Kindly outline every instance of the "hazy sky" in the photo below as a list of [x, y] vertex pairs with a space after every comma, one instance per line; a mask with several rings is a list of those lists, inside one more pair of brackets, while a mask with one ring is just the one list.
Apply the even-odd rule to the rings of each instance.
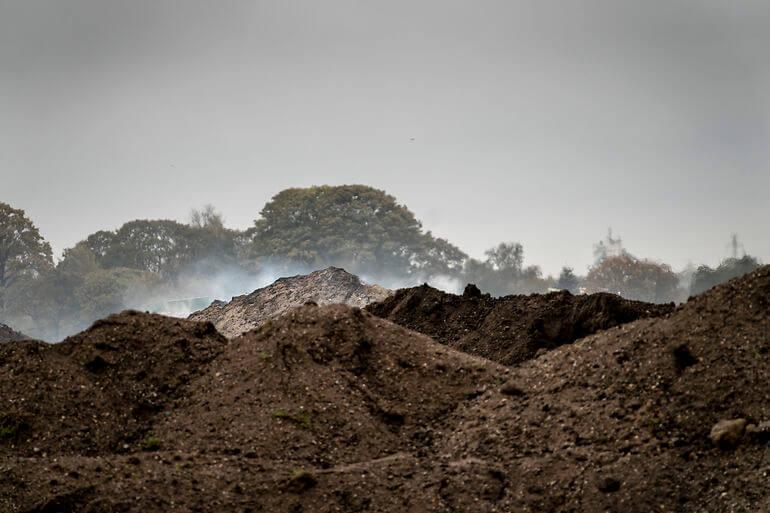
[[247, 228], [267, 200], [285, 187], [318, 184], [364, 183], [384, 189], [412, 209], [428, 228], [474, 255], [504, 239], [523, 242], [527, 261], [554, 273], [566, 263], [583, 273], [592, 259], [592, 246], [611, 226], [635, 255], [667, 261], [678, 269], [689, 261], [712, 263], [726, 255], [730, 232], [739, 232], [747, 251], [770, 263], [770, 3], [719, 0], [493, 1], [310, 0], [306, 1], [0, 0], [0, 200], [26, 210], [58, 252], [98, 229], [112, 229], [133, 218], [186, 218], [191, 207], [214, 203], [232, 227]]

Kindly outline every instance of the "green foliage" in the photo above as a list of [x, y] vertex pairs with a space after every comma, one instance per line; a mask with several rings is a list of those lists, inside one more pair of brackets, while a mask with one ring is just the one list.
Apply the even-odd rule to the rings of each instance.
[[12, 441], [16, 439], [20, 435], [21, 431], [25, 426], [25, 422], [11, 416], [5, 415], [0, 415], [0, 443]]
[[286, 420], [291, 422], [303, 429], [311, 429], [312, 425], [311, 415], [305, 411], [300, 411], [293, 414], [282, 409], [278, 409], [273, 414], [274, 418]]
[[317, 477], [312, 473], [303, 469], [294, 469], [292, 472], [289, 480], [288, 489], [295, 493], [300, 493], [314, 487], [317, 483]]
[[578, 292], [579, 285], [580, 281], [578, 277], [574, 274], [574, 270], [569, 267], [563, 267], [558, 278], [556, 285], [557, 288], [568, 291], [574, 294]]
[[284, 260], [311, 268], [339, 265], [353, 272], [375, 276], [394, 274], [405, 276], [419, 273], [426, 275], [449, 273], [460, 269], [465, 256], [458, 248], [423, 231], [413, 213], [382, 191], [361, 185], [345, 185], [287, 189], [272, 198], [261, 211], [261, 216], [250, 231], [254, 256], [270, 260]]
[[466, 261], [461, 281], [476, 284], [482, 291], [497, 296], [513, 294], [542, 293], [546, 291], [549, 283], [542, 278], [542, 273], [539, 267], [535, 266], [523, 267], [524, 255], [522, 244], [517, 243], [501, 243], [485, 252], [487, 258], [484, 262], [473, 258]]
[[660, 264], [647, 260], [641, 260], [625, 253], [615, 256], [606, 257], [599, 263], [591, 268], [584, 282], [589, 292], [609, 292], [621, 295], [626, 298], [650, 302], [664, 302], [675, 301], [680, 295], [678, 277], [667, 264]]
[[[97, 266], [94, 255], [82, 244], [64, 251], [64, 257], [56, 267], [35, 277], [25, 277], [8, 289], [8, 297], [12, 298], [6, 311], [7, 316], [14, 319], [28, 319], [31, 324], [27, 329], [27, 334], [34, 337], [60, 341], [61, 336], [81, 330], [97, 319], [124, 309], [132, 296], [142, 296], [159, 285], [160, 279], [151, 273], [127, 268], [102, 269]], [[21, 325], [21, 321], [13, 324]]]
[[73, 297], [78, 305], [81, 314], [90, 319], [97, 319], [124, 309], [130, 294], [143, 295], [155, 285], [159, 283], [158, 278], [151, 273], [135, 269], [123, 268], [114, 268], [112, 269], [100, 269], [83, 276], [81, 282], [73, 291]]
[[720, 284], [753, 271], [760, 267], [760, 262], [752, 256], [745, 255], [740, 258], [730, 258], [723, 260], [717, 268], [713, 269], [705, 265], [699, 266], [693, 275], [690, 291], [690, 295], [696, 295], [701, 293], [716, 285]]
[[36, 276], [52, 268], [53, 264], [52, 251], [50, 246], [43, 238], [37, 228], [21, 209], [16, 209], [5, 203], [0, 202], [0, 315], [5, 309], [7, 288], [23, 278]]
[[161, 447], [161, 440], [152, 436], [148, 436], [142, 443], [142, 449], [145, 451], [158, 451]]
[[106, 269], [122, 267], [155, 273], [163, 277], [172, 278], [185, 266], [208, 258], [213, 259], [234, 261], [236, 256], [236, 231], [224, 229], [220, 218], [212, 210], [206, 212], [193, 214], [196, 225], [186, 225], [170, 220], [137, 220], [126, 223], [114, 232], [101, 231], [93, 234], [80, 243], [93, 254], [99, 266]]
[[487, 257], [487, 262], [493, 269], [501, 271], [507, 271], [514, 275], [521, 273], [523, 264], [524, 257], [523, 246], [519, 243], [506, 243], [502, 242], [496, 247], [488, 250], [484, 253]]

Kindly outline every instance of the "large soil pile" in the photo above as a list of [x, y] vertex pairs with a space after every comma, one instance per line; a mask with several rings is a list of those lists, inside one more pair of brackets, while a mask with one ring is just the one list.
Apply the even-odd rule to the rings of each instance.
[[91, 454], [120, 452], [139, 444], [154, 416], [169, 406], [191, 379], [203, 371], [205, 364], [222, 351], [227, 342], [210, 323], [200, 323], [128, 311], [96, 322], [91, 328], [58, 344], [31, 341], [11, 342], [0, 345], [0, 443], [0, 455], [69, 454]]
[[501, 511], [605, 511], [770, 512], [770, 385], [770, 265], [716, 288], [690, 301], [667, 318], [643, 320], [588, 337], [512, 369], [507, 388], [512, 397], [491, 390], [461, 411], [451, 434], [443, 439], [436, 451], [453, 460], [480, 460], [506, 467], [508, 477]]
[[575, 296], [566, 291], [540, 295], [515, 295], [497, 298], [482, 293], [473, 285], [469, 285], [462, 296], [451, 294], [424, 285], [420, 287], [401, 289], [385, 300], [368, 306], [366, 310], [400, 325], [427, 335], [458, 350], [481, 356], [506, 365], [516, 364], [532, 358], [541, 350], [548, 350], [600, 331], [639, 319], [666, 315], [674, 310], [674, 304], [658, 305], [624, 299], [616, 295], [604, 293]]
[[273, 284], [246, 295], [235, 297], [228, 303], [218, 301], [207, 308], [192, 314], [189, 318], [193, 320], [212, 322], [222, 334], [232, 338], [258, 327], [267, 320], [279, 316], [292, 308], [314, 301], [317, 305], [342, 304], [358, 307], [362, 307], [372, 302], [384, 300], [390, 294], [389, 290], [377, 285], [369, 285], [361, 282], [358, 277], [339, 268], [330, 267], [310, 274], [277, 279]]
[[[666, 318], [644, 319], [593, 335], [511, 368], [456, 351], [429, 338], [348, 306], [301, 307], [227, 344], [206, 325], [140, 314], [121, 319], [113, 341], [108, 324], [69, 340], [69, 351], [23, 342], [6, 344], [0, 357], [0, 408], [7, 409], [10, 396], [18, 413], [30, 409], [26, 424], [0, 444], [0, 512], [86, 511], [399, 512], [619, 511], [746, 512], [770, 511], [768, 444], [770, 437], [770, 266], [693, 299]], [[119, 426], [102, 419], [148, 395], [159, 398], [155, 407], [143, 409], [141, 440], [111, 435]], [[63, 408], [91, 430], [81, 437], [109, 441], [94, 447], [77, 443], [55, 418]], [[162, 332], [157, 353], [128, 334], [130, 325], [140, 338], [147, 323], [155, 323], [152, 333]], [[77, 397], [106, 378], [120, 393]], [[143, 371], [154, 387], [133, 392], [139, 381], [130, 377]], [[134, 359], [121, 350], [124, 344], [141, 355]], [[75, 401], [81, 411], [53, 403]], [[48, 386], [49, 390], [35, 395], [32, 386]], [[32, 364], [25, 361], [27, 348], [33, 348]], [[95, 347], [104, 340], [117, 351]]]
[[27, 338], [26, 336], [20, 333], [15, 331], [7, 325], [0, 323], [0, 342], [12, 341], [19, 340], [23, 340]]

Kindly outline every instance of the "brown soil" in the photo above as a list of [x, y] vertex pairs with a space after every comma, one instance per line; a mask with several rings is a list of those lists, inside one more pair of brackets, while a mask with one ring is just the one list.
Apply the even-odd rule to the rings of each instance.
[[513, 365], [532, 358], [540, 351], [552, 349], [600, 331], [639, 319], [667, 315], [675, 309], [673, 304], [658, 305], [624, 299], [614, 294], [602, 293], [576, 296], [564, 291], [542, 295], [514, 295], [497, 298], [482, 293], [473, 285], [469, 285], [462, 296], [451, 294], [424, 285], [420, 287], [401, 289], [383, 301], [369, 305], [366, 310], [400, 325], [427, 335], [458, 350], [487, 358], [505, 365]]
[[0, 323], [0, 342], [14, 341], [27, 339], [28, 337], [20, 333], [15, 331], [7, 325]]
[[0, 344], [0, 424], [6, 428], [0, 455], [31, 456], [38, 454], [91, 454], [120, 452], [140, 442], [153, 418], [179, 397], [186, 383], [203, 371], [207, 363], [223, 350], [226, 341], [210, 323], [200, 323], [129, 311], [96, 322], [91, 328], [58, 344], [30, 341]]
[[[77, 399], [83, 383], [96, 388], [91, 370], [96, 341], [110, 337], [107, 325], [70, 339], [68, 352], [38, 343], [14, 342], [0, 346], [0, 408], [7, 408], [6, 396], [36, 403], [22, 434], [0, 453], [0, 512], [86, 511], [443, 512], [555, 511], [560, 512], [747, 512], [770, 511], [768, 444], [770, 437], [770, 266], [689, 301], [666, 318], [645, 319], [592, 335], [511, 368], [457, 351], [355, 308], [304, 306], [228, 343], [201, 324], [142, 314], [115, 317], [119, 337], [111, 343], [128, 362], [115, 361], [110, 386], [122, 391], [109, 403], [107, 389], [87, 400]], [[169, 383], [167, 392], [156, 392], [163, 404], [142, 419], [143, 442], [82, 447], [56, 419], [58, 413], [72, 415], [82, 427], [134, 402], [132, 373], [143, 370], [157, 383]], [[92, 438], [122, 440], [117, 423], [94, 423]], [[170, 340], [193, 342], [204, 351], [179, 352]], [[121, 351], [123, 342], [143, 355], [133, 359]], [[47, 385], [53, 389], [34, 394], [33, 387]], [[184, 381], [175, 369], [188, 369]]]
[[361, 307], [375, 301], [380, 301], [388, 297], [390, 291], [378, 285], [369, 285], [362, 282], [358, 277], [339, 268], [331, 267], [310, 274], [277, 279], [273, 284], [246, 295], [235, 297], [228, 303], [217, 301], [207, 308], [192, 314], [189, 318], [193, 320], [212, 322], [223, 335], [232, 338], [258, 327], [269, 319], [277, 317], [291, 309], [309, 302], [313, 302], [319, 305], [338, 304]]

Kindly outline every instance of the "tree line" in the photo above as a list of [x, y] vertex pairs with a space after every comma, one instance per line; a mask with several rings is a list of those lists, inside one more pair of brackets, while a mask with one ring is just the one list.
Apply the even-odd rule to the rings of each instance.
[[385, 286], [447, 280], [461, 286], [469, 282], [494, 295], [540, 293], [563, 288], [573, 293], [607, 291], [633, 299], [655, 302], [677, 301], [758, 267], [761, 262], [748, 255], [724, 260], [716, 269], [704, 265], [685, 273], [676, 273], [668, 265], [632, 256], [611, 233], [595, 246], [595, 262], [584, 277], [565, 267], [557, 277], [545, 276], [537, 265], [525, 265], [523, 246], [516, 242], [502, 242], [486, 251], [483, 259], [472, 258], [450, 242], [426, 231], [410, 210], [383, 191], [361, 185], [288, 188], [270, 199], [250, 228], [242, 231], [226, 228], [221, 215], [211, 206], [192, 211], [187, 224], [171, 220], [133, 220], [116, 229], [95, 232], [64, 252], [55, 263], [51, 248], [24, 211], [0, 202], [0, 321], [28, 331], [28, 335], [56, 339], [84, 328], [94, 320], [127, 307], [147, 306], [143, 298], [173, 293], [183, 281], [230, 271], [246, 277], [268, 267], [280, 272], [305, 272], [334, 264]]

